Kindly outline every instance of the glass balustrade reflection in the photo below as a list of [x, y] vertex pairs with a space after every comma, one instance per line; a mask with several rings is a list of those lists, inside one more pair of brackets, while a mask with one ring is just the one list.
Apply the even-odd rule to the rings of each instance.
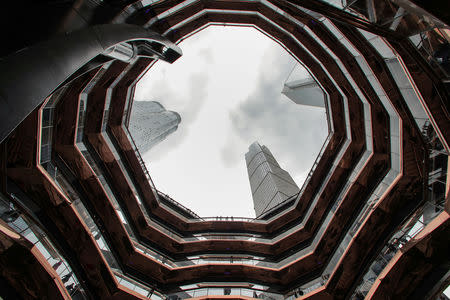
[[[2, 198], [2, 207], [6, 207], [10, 208], [6, 210], [2, 209], [1, 218], [17, 233], [31, 242], [42, 255], [49, 264], [54, 269], [70, 295], [74, 298], [79, 299], [88, 299], [88, 298], [83, 288], [69, 263], [60, 253], [51, 241], [45, 232], [40, 229], [32, 219], [21, 213], [19, 209], [11, 202], [6, 204]], [[15, 195], [11, 193], [11, 198], [18, 202], [18, 200]]]

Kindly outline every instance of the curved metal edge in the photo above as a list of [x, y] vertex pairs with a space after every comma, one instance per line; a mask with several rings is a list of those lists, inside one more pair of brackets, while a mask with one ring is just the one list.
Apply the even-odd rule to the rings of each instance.
[[79, 30], [66, 34], [60, 35], [52, 39], [21, 50], [0, 60], [0, 143], [4, 140], [18, 124], [41, 103], [49, 95], [78, 70], [94, 58], [110, 47], [123, 42], [144, 41], [151, 45], [155, 43], [164, 46], [165, 51], [156, 54], [157, 58], [172, 63], [182, 55], [181, 49], [166, 38], [154, 32], [136, 25], [126, 24], [102, 24]]

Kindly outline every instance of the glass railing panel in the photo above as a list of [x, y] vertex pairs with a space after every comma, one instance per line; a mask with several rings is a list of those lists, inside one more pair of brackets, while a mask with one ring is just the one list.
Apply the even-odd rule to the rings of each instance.
[[[136, 237], [124, 215], [118, 202], [108, 183], [104, 177], [99, 167], [95, 161], [92, 157], [82, 140], [76, 144], [96, 175], [103, 187], [109, 199], [112, 203], [115, 209], [119, 219], [132, 240], [137, 241]], [[91, 90], [94, 84], [92, 81], [88, 89], [86, 87], [84, 97], [85, 101], [80, 104], [80, 116], [84, 119], [86, 108], [87, 93]], [[79, 126], [77, 131], [82, 131], [84, 126]], [[65, 180], [58, 173], [58, 178], [61, 180]], [[95, 76], [95, 81], [99, 80], [99, 76]], [[69, 185], [66, 181], [65, 185], [66, 189]], [[73, 191], [69, 194], [76, 194], [72, 189], [68, 189]], [[55, 171], [55, 176], [51, 176], [55, 179], [57, 175]], [[114, 151], [116, 149], [110, 148]], [[60, 185], [60, 183], [56, 182]], [[117, 154], [117, 152], [114, 153]]]
[[167, 267], [175, 268], [181, 266], [175, 262], [173, 262], [169, 259], [162, 255], [154, 251], [149, 248], [142, 245], [137, 242], [133, 242], [134, 246], [135, 246], [136, 250], [145, 255], [148, 256], [164, 265], [169, 266]]
[[[346, 119], [346, 128], [348, 136], [350, 136], [350, 132], [349, 117], [349, 113], [347, 101], [344, 101], [344, 108]], [[338, 156], [342, 157], [342, 156], [345, 151], [341, 151], [339, 155]], [[340, 158], [336, 160], [334, 166], [336, 166], [336, 162], [340, 160]], [[338, 85], [335, 82], [335, 84], [339, 90], [339, 88]], [[308, 216], [306, 216], [305, 218], [306, 220]], [[347, 147], [343, 147], [345, 148], [341, 150], [343, 150]], [[318, 62], [319, 64], [321, 63], [319, 62]], [[331, 174], [331, 173], [332, 172], [328, 173]], [[348, 142], [347, 145], [348, 147]], [[312, 206], [314, 206], [313, 204]], [[299, 252], [298, 254], [300, 254]], [[342, 92], [341, 93], [342, 95]], [[344, 97], [345, 99], [345, 96]], [[323, 189], [323, 186], [322, 187]]]
[[[326, 51], [334, 60], [344, 74], [346, 78], [349, 82], [358, 96], [360, 100], [363, 104], [365, 119], [366, 121], [365, 126], [365, 132], [368, 133], [372, 131], [370, 110], [370, 106], [366, 98], [354, 80], [350, 73], [339, 58], [332, 50], [328, 48], [326, 44], [308, 27], [304, 27], [305, 31], [317, 42], [322, 46], [322, 49]], [[373, 147], [373, 143], [371, 138], [366, 134], [366, 149], [370, 151]]]
[[166, 297], [162, 294], [156, 294], [156, 292], [154, 292], [150, 297], [150, 299], [159, 300], [165, 300], [168, 298]]
[[102, 254], [109, 266], [116, 276], [120, 276], [122, 280], [120, 284], [138, 292], [142, 290], [148, 291], [144, 296], [150, 295], [151, 288], [139, 283], [125, 275], [121, 269], [109, 246], [107, 241], [98, 227], [91, 215], [82, 202], [79, 197], [68, 182], [62, 177], [58, 177], [57, 180], [66, 182], [60, 184], [68, 188], [72, 189], [71, 195], [77, 195], [76, 199], [71, 198], [72, 203], [74, 204], [73, 206], [77, 211], [82, 220], [86, 225], [91, 235], [96, 243]]
[[120, 273], [118, 272], [114, 272], [115, 277], [120, 285], [122, 285], [133, 291], [134, 291], [145, 297], [150, 297], [154, 291], [153, 290], [153, 289], [143, 285], [136, 281], [135, 281], [128, 277], [124, 276]]
[[147, 210], [143, 204], [137, 191], [133, 181], [132, 180], [128, 171], [119, 155], [115, 146], [111, 140], [108, 133], [106, 132], [102, 132], [102, 136], [106, 141], [109, 147], [109, 148], [112, 152], [115, 159], [118, 163], [121, 170], [125, 177], [128, 184], [128, 185], [132, 191], [134, 196], [137, 201], [142, 212], [147, 219], [150, 219], [150, 215], [149, 217]]
[[[114, 194], [111, 189], [108, 183], [101, 172], [99, 167], [96, 163], [91, 156], [89, 152], [83, 143], [78, 143], [77, 145], [80, 149], [83, 155], [89, 163], [89, 164], [96, 174], [96, 175], [103, 187], [108, 197], [116, 211], [118, 218], [121, 222], [131, 239], [136, 242], [138, 241], [135, 234], [130, 226], [128, 221], [124, 214], [120, 205]], [[151, 226], [157, 229], [169, 237], [177, 239], [177, 241], [182, 242], [181, 237], [175, 234], [171, 231], [152, 221], [152, 219], [148, 217], [148, 214], [144, 213], [146, 220], [149, 224]], [[149, 250], [147, 254], [158, 261], [162, 262], [161, 258], [157, 258], [159, 257], [150, 255], [155, 252]]]
[[[348, 114], [348, 107], [346, 107], [346, 111]], [[347, 125], [347, 127], [349, 131], [349, 127]]]
[[120, 270], [119, 266], [116, 260], [112, 254], [107, 242], [91, 216], [80, 199], [76, 199], [73, 203], [75, 208], [81, 217], [83, 221], [87, 226], [98, 247], [102, 250], [102, 253], [109, 266], [113, 269]]
[[413, 35], [409, 36], [409, 39], [413, 45], [414, 45], [425, 60], [429, 63], [431, 67], [435, 69], [446, 78], [448, 78], [450, 73], [450, 68], [448, 62], [448, 58], [445, 53], [449, 51], [449, 47], [450, 34], [448, 29], [442, 28], [432, 28], [434, 29], [427, 28], [426, 30]]
[[268, 293], [269, 287], [259, 285], [250, 283], [197, 283], [199, 284], [191, 285], [188, 287], [184, 286], [180, 287], [182, 291], [168, 295], [169, 299], [185, 299], [198, 297], [215, 296], [241, 296], [253, 298], [279, 300], [286, 299], [283, 295], [271, 292]]
[[[127, 127], [123, 126], [122, 127], [128, 138], [133, 150], [134, 151], [139, 162], [149, 183], [153, 193], [158, 202], [160, 201], [159, 198], [158, 193], [154, 184], [151, 178], [148, 170], [141, 156], [134, 140]], [[125, 114], [126, 116], [126, 111]]]
[[[363, 71], [370, 76], [369, 81], [372, 85], [382, 101], [391, 116], [391, 125], [390, 129], [391, 133], [391, 137], [397, 136], [397, 140], [392, 141], [397, 144], [391, 149], [391, 154], [394, 154], [393, 164], [399, 168], [400, 157], [399, 154], [399, 145], [400, 141], [398, 140], [399, 132], [399, 118], [389, 101], [384, 91], [379, 83], [375, 78], [367, 64], [360, 54], [353, 47], [350, 43], [342, 43], [346, 40], [333, 24], [325, 19], [323, 19], [323, 23], [328, 27], [333, 28], [332, 32], [333, 32], [343, 45], [349, 48], [350, 52], [355, 54], [357, 61], [361, 66]], [[347, 234], [334, 254], [323, 274], [324, 277], [328, 275], [324, 273], [330, 273], [344, 252], [351, 240], [351, 235], [354, 234], [362, 223], [362, 220], [366, 217], [371, 206], [377, 201], [377, 197], [382, 196], [385, 190], [389, 187], [388, 183], [393, 181], [396, 176], [392, 173], [399, 173], [391, 171], [384, 179], [384, 180], [378, 187], [374, 195], [370, 197], [360, 214], [356, 219], [350, 230]], [[321, 285], [325, 283], [324, 280]]]
[[[116, 211], [117, 215], [118, 215], [119, 219], [122, 219], [122, 223], [128, 234], [132, 239], [137, 239], [133, 231], [132, 231], [125, 218], [120, 205], [113, 192], [108, 182], [104, 177], [102, 172], [101, 172], [100, 168], [92, 157], [88, 150], [84, 144], [85, 143], [77, 143], [77, 146], [93, 170], [96, 176], [99, 180], [108, 198], [111, 202]], [[119, 217], [122, 216], [122, 218]]]
[[[420, 93], [408, 70], [404, 64], [401, 58], [389, 45], [383, 38], [370, 34], [370, 37], [367, 32], [360, 30], [366, 38], [370, 39], [369, 41], [376, 47], [375, 49], [384, 57], [387, 65], [395, 81], [399, 87], [402, 95], [419, 129], [423, 128], [427, 122], [431, 123], [441, 139], [442, 136], [438, 128], [430, 118], [427, 112], [428, 110]], [[375, 44], [371, 42], [375, 40], [379, 41]], [[382, 50], [388, 48], [389, 48], [389, 52]], [[444, 142], [442, 138], [440, 142]]]
[[[261, 262], [264, 262], [264, 258], [260, 257], [252, 256], [247, 256], [231, 255], [225, 254], [222, 256], [215, 255], [207, 256], [200, 256], [188, 257], [188, 261], [192, 263], [197, 265], [202, 264], [219, 264], [223, 263], [230, 264], [237, 264], [256, 265], [260, 265]], [[271, 266], [274, 267], [273, 263]]]
[[[159, 191], [157, 191], [157, 192], [160, 197], [160, 199], [165, 198], [163, 199], [175, 205], [183, 210], [196, 219], [202, 219], [198, 215], [191, 210], [186, 207], [172, 198], [168, 195]], [[190, 218], [189, 220], [191, 220]]]
[[143, 26], [148, 27], [149, 27], [155, 23], [157, 21], [171, 15], [176, 12], [198, 1], [199, 0], [186, 0], [188, 1], [183, 1], [183, 2], [161, 13], [157, 16], [151, 19]]
[[108, 119], [109, 121], [109, 115], [112, 99], [112, 95], [117, 85], [133, 66], [136, 61], [136, 58], [128, 64], [122, 72], [118, 75], [107, 89], [106, 91], [106, 95], [105, 100], [106, 98], [102, 124], [102, 131], [106, 130]]
[[[437, 215], [444, 210], [444, 206], [437, 206], [433, 203], [427, 201], [421, 209], [408, 220], [404, 224], [400, 229], [400, 230], [393, 234], [380, 253], [375, 259], [353, 293], [354, 296], [365, 296], [371, 288], [377, 277], [394, 256], [396, 252], [423, 230]], [[434, 211], [434, 215], [426, 218], [424, 216], [424, 212], [430, 209]]]
[[[255, 13], [249, 12], [244, 12], [240, 11], [234, 12], [226, 11], [228, 13], [236, 13], [243, 14], [241, 13], [249, 14], [253, 14]], [[164, 17], [175, 11], [175, 8], [173, 11], [169, 11], [164, 14], [160, 15], [160, 16]], [[277, 8], [276, 9], [278, 12], [279, 10], [279, 13], [284, 15], [285, 17], [287, 14], [282, 12], [282, 11]], [[176, 28], [174, 27], [172, 27], [172, 28], [168, 30], [172, 30]], [[280, 27], [276, 24], [273, 25], [278, 27]], [[268, 1], [262, 1], [262, 2], [266, 3]], [[225, 10], [220, 10], [218, 11], [223, 11], [225, 12]], [[181, 26], [179, 23], [177, 26]], [[197, 16], [192, 17], [193, 18]], [[206, 218], [201, 218], [204, 219]], [[268, 5], [270, 5], [269, 3]], [[261, 17], [263, 17], [262, 15]], [[268, 21], [270, 21], [269, 19]], [[296, 22], [298, 22], [297, 20]], [[349, 128], [348, 129], [349, 131]]]
[[425, 111], [418, 96], [406, 74], [406, 70], [402, 66], [397, 58], [386, 60], [387, 65], [389, 68], [394, 79], [399, 87], [403, 97], [417, 124], [422, 129], [424, 125], [429, 119], [428, 115]]
[[[83, 288], [80, 284], [72, 268], [64, 257], [60, 253], [47, 236], [31, 219], [24, 215], [21, 215], [11, 202], [9, 206], [11, 210], [16, 212], [17, 218], [13, 219], [4, 218], [4, 221], [17, 233], [25, 238], [35, 246], [46, 260], [56, 272], [60, 279], [71, 296], [78, 297], [77, 299], [87, 299]], [[14, 199], [16, 199], [14, 195], [10, 195]]]
[[[307, 220], [310, 218], [320, 196], [327, 185], [331, 177], [339, 162], [345, 153], [347, 149], [350, 144], [350, 140], [347, 140], [339, 152], [336, 158], [330, 171], [323, 180], [323, 182], [306, 213], [302, 223], [297, 226], [293, 227], [286, 231], [278, 235], [273, 241], [277, 241], [283, 238], [296, 231], [301, 227], [303, 227]], [[261, 239], [255, 240], [259, 242], [265, 242]]]
[[140, 2], [143, 7], [154, 4], [155, 3], [161, 1], [159, 0], [144, 0], [140, 1]]
[[[397, 250], [401, 248], [418, 234], [433, 220], [444, 210], [445, 197], [443, 193], [437, 192], [431, 187], [436, 183], [434, 177], [430, 176], [428, 178], [429, 189], [429, 200], [425, 202], [423, 206], [416, 211], [410, 219], [404, 222], [399, 231], [394, 233], [382, 251], [374, 261], [371, 266], [354, 292], [354, 295], [363, 296], [367, 294], [374, 282], [376, 278], [394, 255]], [[436, 163], [432, 160], [434, 159], [430, 154], [430, 169], [429, 174], [432, 174], [443, 166], [447, 166], [447, 160], [448, 156], [444, 153], [438, 153], [444, 159]], [[436, 148], [440, 149], [442, 145], [438, 143], [434, 144], [430, 144], [431, 153], [435, 153]], [[446, 179], [446, 174], [442, 176], [443, 180], [437, 183], [445, 187]]]
[[[340, 61], [332, 51], [325, 46], [315, 34], [310, 30], [305, 27], [306, 31], [311, 34], [314, 39], [320, 43], [322, 43], [323, 48], [328, 51], [330, 55], [334, 58], [343, 71], [348, 73], [348, 72]], [[358, 94], [361, 98], [364, 104], [365, 111], [363, 112], [370, 117], [370, 112], [368, 103], [356, 84], [352, 78], [350, 82], [354, 88], [359, 92]], [[357, 164], [358, 168], [362, 167], [366, 161], [369, 155], [370, 154], [366, 152]], [[341, 195], [335, 203], [334, 208], [338, 206], [340, 202], [343, 198]], [[371, 132], [371, 123], [366, 123], [367, 127], [366, 128], [366, 132]], [[320, 236], [323, 232], [325, 228], [323, 225], [316, 236], [316, 237]], [[369, 149], [373, 148], [372, 147], [372, 140], [366, 136], [366, 141], [369, 140]], [[347, 118], [347, 133], [350, 134], [350, 130], [349, 121], [348, 117]], [[324, 224], [328, 224], [332, 217], [331, 213], [327, 218]], [[295, 255], [294, 256], [299, 257], [306, 252], [302, 250]], [[312, 244], [313, 248], [318, 243], [319, 239], [316, 238]], [[345, 111], [347, 117], [348, 115], [348, 105], [345, 105]], [[345, 192], [350, 185], [349, 181], [346, 186], [343, 190]], [[356, 172], [353, 172], [353, 176], [356, 177]], [[292, 260], [293, 257], [290, 257], [289, 260]], [[286, 261], [283, 262], [286, 263]]]
[[102, 67], [95, 75], [86, 86], [80, 94], [80, 98], [78, 110], [79, 116], [78, 121], [78, 125], [76, 133], [76, 143], [82, 142], [84, 133], [85, 115], [87, 107], [88, 95], [92, 89], [101, 77], [106, 71], [108, 69], [112, 62], [107, 62]]
[[342, 9], [344, 8], [344, 4], [342, 0], [321, 0], [319, 1], [327, 4], [328, 4], [337, 8]]
[[54, 113], [55, 107], [67, 89], [67, 86], [63, 86], [53, 93], [44, 103], [42, 108], [40, 109], [41, 125], [40, 131], [41, 131], [40, 143], [39, 162], [48, 173], [52, 176], [51, 173], [55, 172], [55, 167], [51, 163], [53, 135]]

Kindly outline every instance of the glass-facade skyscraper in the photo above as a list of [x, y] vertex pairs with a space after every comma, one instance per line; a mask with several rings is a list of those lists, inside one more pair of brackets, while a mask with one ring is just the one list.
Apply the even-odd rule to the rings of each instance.
[[292, 101], [297, 104], [323, 108], [325, 107], [325, 97], [323, 92], [313, 77], [309, 74], [305, 74], [306, 70], [299, 64], [297, 64], [292, 71], [286, 80], [282, 89], [282, 93]]
[[299, 192], [299, 188], [294, 181], [289, 173], [280, 167], [273, 155], [267, 147], [263, 145], [261, 146], [258, 142], [254, 142], [249, 146], [249, 150], [245, 155], [246, 162], [253, 200], [256, 217], [258, 217], [284, 201]]
[[130, 122], [128, 128], [135, 141], [140, 153], [144, 153], [150, 150], [154, 146], [165, 139], [169, 135], [177, 130], [178, 125], [181, 121], [180, 115], [176, 112], [166, 110], [159, 102], [153, 101], [134, 101], [130, 117]]
[[[239, 299], [438, 299], [449, 284], [450, 178], [448, 159], [450, 152], [450, 105], [448, 87], [450, 77], [448, 8], [442, 2], [410, 0], [365, 0], [183, 1], [27, 1], [5, 1], [1, 28], [7, 39], [0, 52], [0, 299], [11, 299]], [[158, 59], [172, 64], [183, 54], [177, 44], [209, 25], [253, 26], [279, 43], [305, 67], [323, 91], [329, 123], [329, 134], [298, 194], [255, 219], [235, 217], [199, 217], [157, 188], [126, 127], [136, 84]], [[271, 171], [260, 176], [271, 176], [276, 162], [261, 146], [261, 165]], [[215, 194], [221, 191], [207, 189], [199, 182], [198, 193], [207, 193], [212, 199], [204, 205], [215, 205]], [[224, 181], [221, 186], [230, 189], [236, 188]], [[231, 57], [224, 55], [220, 59], [226, 63]], [[172, 176], [187, 176], [181, 170]], [[233, 89], [226, 79], [222, 86]], [[177, 78], [166, 78], [178, 84]]]

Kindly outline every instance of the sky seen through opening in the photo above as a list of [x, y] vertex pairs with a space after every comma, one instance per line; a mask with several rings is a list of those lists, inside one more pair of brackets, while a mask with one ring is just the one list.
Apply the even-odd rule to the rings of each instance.
[[[285, 81], [297, 62], [291, 55], [278, 44], [254, 28], [223, 26], [210, 26], [179, 44], [184, 55], [172, 65], [158, 61], [143, 77], [136, 86], [135, 101], [158, 101], [168, 110], [177, 111], [182, 117], [177, 131], [142, 156], [157, 188], [201, 216], [222, 216], [255, 217], [244, 154], [248, 151], [248, 146], [255, 141], [268, 147], [282, 168], [289, 172], [300, 189], [328, 133], [325, 109], [298, 105], [280, 93]], [[304, 71], [305, 78], [309, 75]]]

